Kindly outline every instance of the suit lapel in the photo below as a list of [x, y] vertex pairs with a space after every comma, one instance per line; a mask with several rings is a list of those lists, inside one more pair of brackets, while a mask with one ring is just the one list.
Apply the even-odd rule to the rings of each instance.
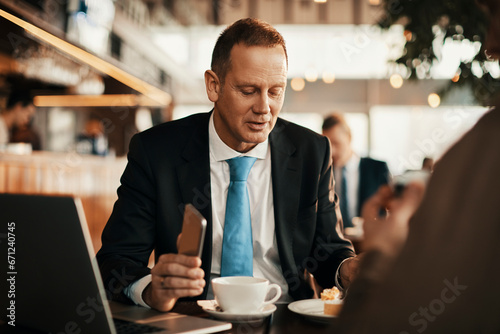
[[[206, 273], [210, 273], [212, 249], [212, 220], [210, 174], [209, 147], [208, 128], [208, 121], [211, 113], [207, 113], [205, 117], [195, 123], [192, 128], [186, 128], [186, 131], [192, 131], [192, 135], [189, 140], [181, 156], [184, 162], [178, 165], [176, 170], [182, 198], [184, 204], [191, 203], [197, 208], [207, 221], [207, 228], [206, 232], [202, 258], [203, 268]], [[211, 275], [206, 275], [206, 281]], [[205, 293], [208, 286], [208, 283], [205, 288]]]
[[[183, 162], [177, 166], [177, 172], [179, 184], [181, 185], [180, 189], [184, 203], [191, 203], [209, 220], [211, 212], [210, 189], [210, 172], [208, 128], [208, 119], [209, 113], [206, 119], [195, 124], [192, 134], [182, 154]], [[186, 129], [188, 132], [190, 129]]]
[[292, 252], [293, 237], [297, 220], [297, 211], [289, 208], [298, 208], [299, 204], [300, 192], [301, 159], [293, 156], [296, 149], [286, 134], [284, 130], [285, 125], [278, 120], [277, 124], [270, 135], [272, 174], [274, 206], [275, 225], [278, 248], [283, 269], [288, 268], [294, 268], [293, 251]]

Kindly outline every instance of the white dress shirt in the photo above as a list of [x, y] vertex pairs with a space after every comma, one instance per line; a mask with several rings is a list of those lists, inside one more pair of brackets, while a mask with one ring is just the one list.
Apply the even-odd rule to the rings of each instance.
[[[348, 208], [349, 217], [356, 217], [358, 210], [358, 203], [359, 181], [359, 173], [360, 157], [354, 153], [353, 153], [348, 161], [345, 166], [346, 170], [347, 198], [348, 197]], [[342, 167], [335, 167], [335, 174], [336, 178], [335, 183], [335, 190], [337, 194], [342, 194], [341, 189], [341, 181], [340, 177], [342, 174]], [[340, 202], [345, 199], [339, 198]]]
[[[288, 296], [288, 286], [283, 276], [280, 263], [276, 239], [271, 171], [271, 154], [268, 139], [264, 142], [259, 144], [250, 151], [243, 154], [236, 151], [227, 146], [220, 138], [215, 129], [212, 114], [209, 124], [210, 163], [213, 233], [213, 241], [211, 274], [212, 278], [220, 275], [220, 266], [227, 194], [230, 180], [229, 166], [225, 160], [240, 156], [249, 156], [257, 158], [248, 176], [247, 183], [251, 213], [253, 249], [253, 277], [267, 278], [270, 282], [280, 285], [282, 289], [282, 296], [280, 301], [289, 301], [293, 300]], [[208, 298], [213, 298], [210, 286]]]
[[[240, 156], [249, 156], [257, 158], [248, 176], [247, 183], [251, 212], [253, 251], [253, 277], [267, 278], [271, 283], [279, 284], [282, 289], [282, 295], [279, 302], [289, 302], [293, 300], [288, 293], [288, 286], [282, 272], [280, 262], [275, 232], [274, 210], [271, 173], [271, 154], [268, 140], [259, 144], [250, 151], [243, 154], [236, 151], [227, 146], [220, 138], [216, 132], [212, 113], [209, 123], [210, 174], [211, 180], [212, 223], [212, 262], [210, 278], [218, 277], [220, 273], [220, 268], [226, 201], [230, 179], [229, 166], [225, 160]], [[142, 300], [142, 292], [151, 281], [151, 274], [135, 282], [125, 289], [124, 293], [137, 304], [147, 307], [149, 306]], [[213, 299], [213, 294], [211, 286], [209, 286], [207, 299]]]

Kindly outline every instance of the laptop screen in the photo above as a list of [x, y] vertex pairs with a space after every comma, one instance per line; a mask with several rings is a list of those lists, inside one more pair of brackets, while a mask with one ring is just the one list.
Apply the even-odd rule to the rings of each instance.
[[4, 236], [0, 234], [2, 254], [10, 254], [9, 271], [2, 271], [0, 281], [2, 291], [9, 291], [8, 298], [0, 298], [1, 309], [9, 309], [3, 320], [12, 325], [27, 327], [54, 333], [81, 332], [107, 333], [111, 331], [108, 321], [110, 317], [109, 307], [102, 303], [102, 292], [100, 276], [94, 257], [92, 245], [86, 241], [91, 239], [85, 236], [88, 232], [80, 200], [71, 197], [0, 194], [0, 221], [9, 227]]

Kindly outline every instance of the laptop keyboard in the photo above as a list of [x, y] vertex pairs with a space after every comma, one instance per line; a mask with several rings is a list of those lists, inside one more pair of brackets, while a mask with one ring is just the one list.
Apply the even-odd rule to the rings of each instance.
[[145, 324], [141, 324], [117, 319], [113, 319], [114, 321], [115, 327], [118, 334], [126, 334], [149, 333], [161, 332], [164, 328], [149, 325]]

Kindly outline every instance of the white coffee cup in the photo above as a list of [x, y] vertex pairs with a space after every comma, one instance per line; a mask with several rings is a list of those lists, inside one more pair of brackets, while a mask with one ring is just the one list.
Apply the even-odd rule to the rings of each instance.
[[[268, 279], [243, 276], [232, 276], [230, 277], [221, 277], [212, 279], [212, 286], [215, 298], [218, 304], [224, 312], [235, 314], [249, 314], [261, 312], [264, 306], [275, 302], [280, 298], [282, 291], [280, 286], [276, 284], [269, 284]], [[275, 296], [269, 300], [266, 300], [266, 296], [271, 290], [275, 290]]]

